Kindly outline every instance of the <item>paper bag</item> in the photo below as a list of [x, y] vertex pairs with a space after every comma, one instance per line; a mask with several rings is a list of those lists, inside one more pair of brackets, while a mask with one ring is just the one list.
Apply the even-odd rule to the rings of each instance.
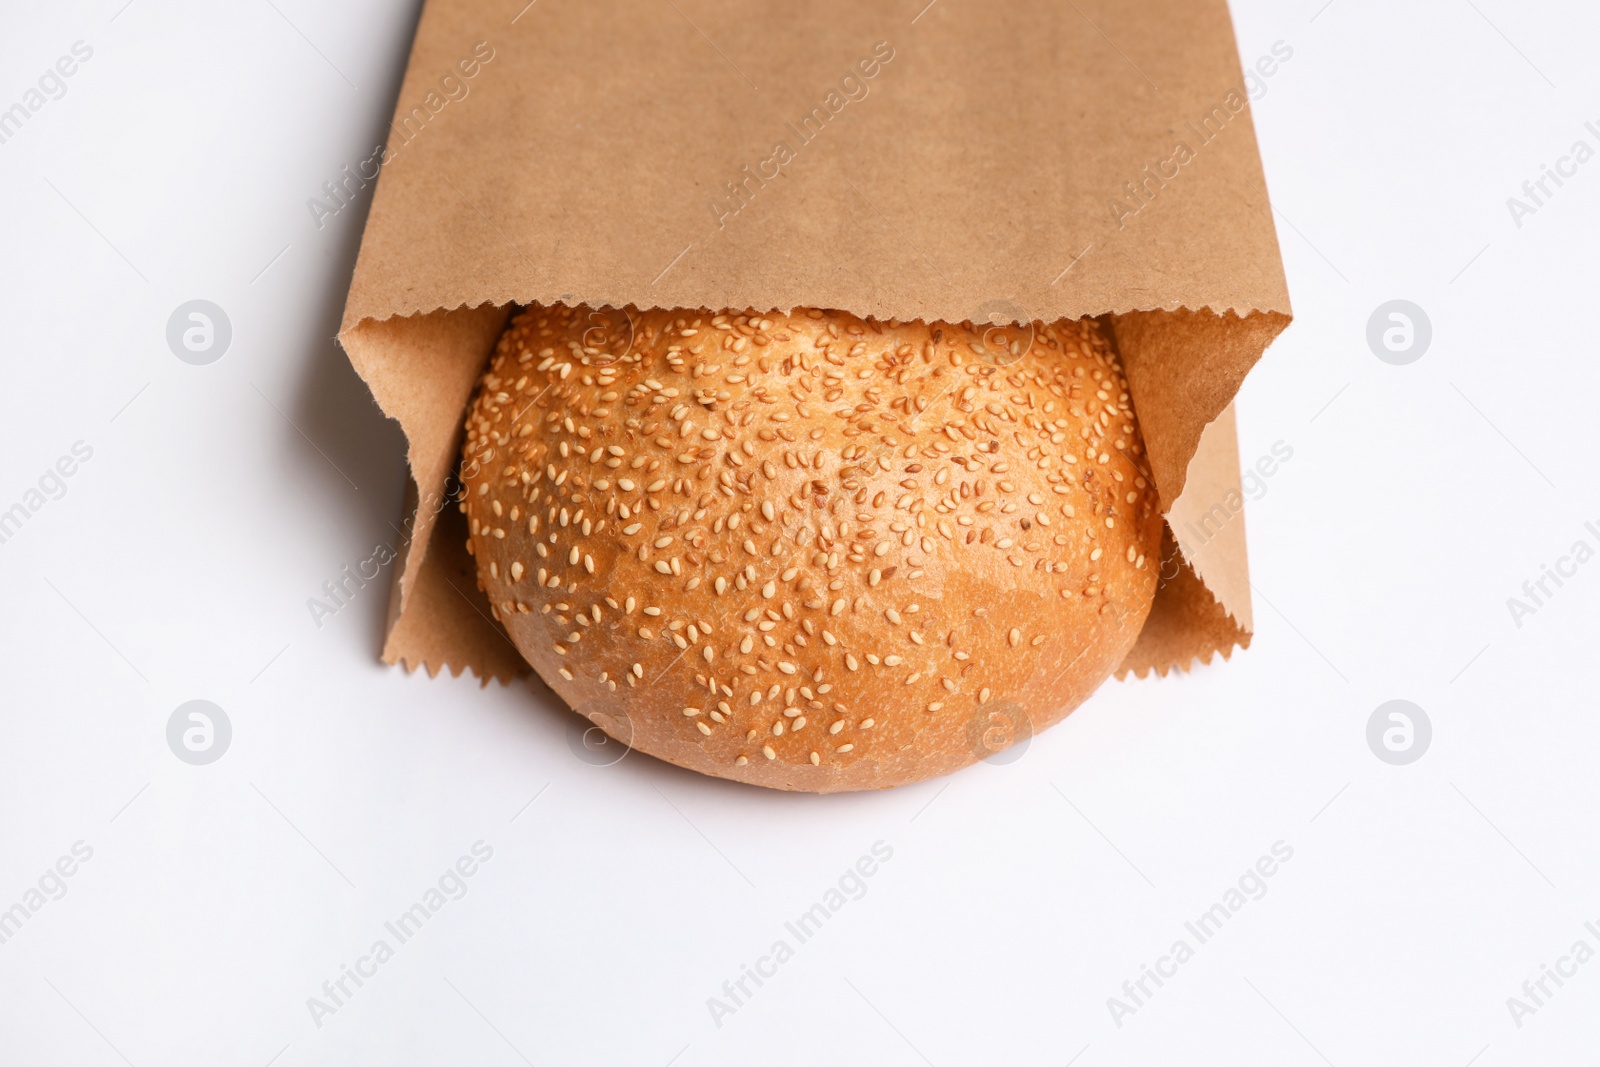
[[381, 407], [405, 429], [413, 486], [383, 652], [386, 661], [508, 680], [527, 668], [478, 593], [463, 520], [448, 492], [470, 391], [513, 306], [527, 303], [777, 310], [810, 305], [883, 318], [1028, 322], [1102, 315], [1120, 350], [1169, 528], [1160, 589], [1144, 631], [1121, 671], [1164, 673], [1248, 644], [1252, 621], [1242, 516], [1237, 506], [1239, 469], [1231, 403], [1245, 374], [1290, 319], [1288, 298], [1231, 22], [1224, 0], [977, 4], [943, 0], [874, 4], [843, 0], [680, 0], [606, 4], [553, 0], [428, 0], [407, 66], [339, 337]]

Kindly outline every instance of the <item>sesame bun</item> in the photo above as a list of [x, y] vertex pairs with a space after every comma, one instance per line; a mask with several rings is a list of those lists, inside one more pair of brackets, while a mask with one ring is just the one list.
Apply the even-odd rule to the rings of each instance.
[[467, 416], [463, 466], [464, 502], [481, 585], [512, 641], [551, 689], [609, 735], [655, 757], [707, 774], [780, 789], [825, 792], [889, 787], [948, 773], [1053, 725], [1091, 694], [1117, 667], [1138, 637], [1156, 589], [1162, 520], [1118, 356], [1095, 320], [1014, 327], [884, 322], [818, 309], [779, 314], [532, 307], [516, 316], [501, 339]]

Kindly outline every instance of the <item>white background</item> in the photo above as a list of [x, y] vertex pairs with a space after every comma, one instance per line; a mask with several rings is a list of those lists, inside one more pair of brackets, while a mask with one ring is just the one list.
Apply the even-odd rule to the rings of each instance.
[[[1244, 462], [1282, 442], [1294, 451], [1247, 510], [1258, 632], [1248, 653], [1165, 680], [1112, 683], [1015, 761], [877, 795], [793, 797], [715, 782], [637, 756], [595, 767], [574, 756], [570, 714], [526, 690], [406, 674], [378, 663], [386, 578], [318, 629], [305, 606], [327, 580], [395, 538], [404, 448], [333, 342], [366, 202], [316, 228], [305, 201], [382, 140], [415, 21], [414, 4], [102, 0], [9, 6], [0, 18], [0, 109], [81, 39], [94, 55], [0, 151], [0, 510], [81, 440], [94, 454], [0, 551], [0, 910], [17, 903], [78, 840], [94, 854], [0, 949], [0, 1062], [8, 1064], [815, 1064], [1558, 1064], [1591, 1062], [1600, 1044], [1600, 961], [1589, 962], [1517, 1026], [1506, 1001], [1600, 922], [1600, 728], [1594, 715], [1600, 562], [1588, 563], [1518, 628], [1505, 603], [1600, 521], [1594, 315], [1600, 160], [1589, 162], [1518, 228], [1505, 201], [1580, 138], [1600, 149], [1600, 19], [1591, 6], [1454, 0], [1234, 3], [1245, 63], [1282, 41], [1294, 49], [1253, 107], [1297, 318], [1249, 378], [1239, 401]], [[479, 839], [494, 858], [321, 1027], [306, 1004]], [[878, 840], [894, 853], [847, 906], [719, 1028], [706, 1002], [756, 960]], [[1107, 1005], [1279, 840], [1294, 858], [1120, 1026]], [[1433, 322], [1432, 347], [1408, 367], [1381, 363], [1364, 340], [1369, 314], [1395, 297], [1417, 302]], [[200, 768], [175, 759], [164, 734], [174, 708], [197, 697], [224, 707], [235, 732], [223, 759]], [[193, 297], [223, 306], [235, 336], [220, 362], [191, 367], [166, 348], [167, 316]], [[1368, 716], [1397, 697], [1426, 709], [1434, 740], [1419, 762], [1391, 767], [1367, 748]], [[923, 18], [971, 18], [965, 0], [944, 0]]]

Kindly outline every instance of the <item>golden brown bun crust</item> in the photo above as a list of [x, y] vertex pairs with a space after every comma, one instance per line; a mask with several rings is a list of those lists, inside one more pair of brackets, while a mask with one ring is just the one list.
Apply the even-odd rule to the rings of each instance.
[[775, 788], [821, 792], [889, 787], [945, 774], [1055, 723], [1097, 689], [1133, 645], [1155, 596], [1161, 519], [1119, 360], [1094, 320], [983, 333], [968, 325], [875, 322], [836, 312], [797, 310], [792, 315], [608, 310], [533, 307], [516, 317], [501, 340], [468, 414], [463, 469], [471, 542], [482, 586], [517, 647], [554, 691], [616, 739], [694, 771]]

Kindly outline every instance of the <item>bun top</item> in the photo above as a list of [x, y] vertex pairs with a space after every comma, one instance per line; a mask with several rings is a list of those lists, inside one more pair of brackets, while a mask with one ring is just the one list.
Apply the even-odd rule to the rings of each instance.
[[1008, 327], [882, 322], [810, 309], [788, 314], [602, 311], [534, 306], [513, 319], [467, 416], [464, 474], [471, 549], [496, 616], [546, 682], [610, 735], [693, 770], [771, 786], [818, 791], [880, 787], [949, 772], [1058, 720], [1113, 672], [1135, 640], [1154, 595], [1161, 521], [1127, 388], [1113, 348], [1093, 320]]

